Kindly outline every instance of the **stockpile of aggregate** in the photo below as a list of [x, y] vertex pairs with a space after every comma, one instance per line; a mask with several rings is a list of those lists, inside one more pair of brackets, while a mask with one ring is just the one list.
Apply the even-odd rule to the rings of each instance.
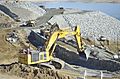
[[9, 3], [4, 3], [0, 4], [0, 10], [1, 10], [5, 13], [11, 17], [15, 19], [18, 18], [20, 18], [21, 21], [24, 21], [33, 20], [39, 17], [44, 15], [46, 12], [45, 10], [34, 4], [30, 2], [7, 2]]
[[65, 27], [73, 27], [77, 25], [80, 25], [82, 36], [82, 37], [87, 38], [93, 39], [97, 39], [101, 36], [103, 36], [109, 40], [117, 41], [120, 40], [120, 21], [102, 12], [98, 11], [87, 11], [85, 12], [86, 11], [77, 13], [66, 14], [54, 15], [48, 22], [52, 24], [57, 23], [62, 30], [64, 26]]

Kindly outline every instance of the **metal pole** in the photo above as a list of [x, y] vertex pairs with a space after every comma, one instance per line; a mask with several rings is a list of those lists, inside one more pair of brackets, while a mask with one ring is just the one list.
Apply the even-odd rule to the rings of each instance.
[[101, 72], [101, 79], [103, 79], [103, 72], [101, 70], [100, 74]]
[[84, 79], [86, 79], [86, 77], [87, 73], [85, 69], [84, 75]]

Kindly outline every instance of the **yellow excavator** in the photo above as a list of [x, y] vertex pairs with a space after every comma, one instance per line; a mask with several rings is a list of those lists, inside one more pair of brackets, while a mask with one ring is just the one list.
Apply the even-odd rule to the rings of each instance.
[[74, 36], [77, 44], [77, 48], [78, 52], [80, 52], [84, 51], [84, 48], [81, 37], [80, 26], [76, 26], [74, 31], [64, 30], [58, 30], [52, 33], [46, 43], [45, 47], [41, 47], [38, 51], [36, 50], [30, 50], [29, 48], [27, 49], [22, 50], [19, 54], [19, 62], [25, 64], [29, 65], [36, 64], [43, 65], [50, 68], [53, 68], [53, 66], [58, 69], [60, 69], [64, 67], [64, 62], [57, 58], [54, 58], [53, 55], [54, 50], [55, 50], [56, 45], [55, 41], [56, 43], [57, 39], [59, 39], [63, 38], [67, 36]]

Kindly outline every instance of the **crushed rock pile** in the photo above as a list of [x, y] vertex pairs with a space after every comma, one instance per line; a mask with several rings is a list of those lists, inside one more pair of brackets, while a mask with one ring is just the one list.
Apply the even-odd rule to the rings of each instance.
[[0, 65], [0, 72], [5, 73], [9, 73], [10, 75], [14, 75], [27, 79], [73, 79], [73, 78], [67, 75], [60, 74], [58, 71], [50, 70], [52, 69], [42, 68], [38, 68], [30, 66], [24, 65], [25, 64], [15, 63], [11, 63], [13, 64], [5, 65]]
[[11, 17], [15, 19], [15, 18], [19, 17], [21, 20], [22, 21], [34, 20], [35, 19], [41, 16], [46, 13], [46, 11], [38, 6], [34, 4], [31, 2], [16, 2], [18, 3], [14, 2], [10, 2], [8, 3], [4, 3], [0, 4], [0, 10], [1, 10], [5, 13]]
[[101, 36], [103, 36], [109, 40], [115, 41], [120, 40], [120, 21], [102, 12], [98, 11], [87, 11], [85, 12], [85, 11], [83, 12], [68, 14], [54, 15], [48, 22], [52, 24], [57, 23], [61, 29], [64, 27], [71, 26], [69, 27], [73, 27], [77, 25], [80, 25], [82, 36], [82, 37], [91, 39], [94, 40], [92, 39], [97, 39]]

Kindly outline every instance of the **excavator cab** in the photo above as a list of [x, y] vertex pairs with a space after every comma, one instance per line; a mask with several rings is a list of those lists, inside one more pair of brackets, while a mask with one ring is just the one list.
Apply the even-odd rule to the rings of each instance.
[[44, 51], [45, 51], [45, 46], [39, 46], [38, 45], [37, 50], [41, 52]]

